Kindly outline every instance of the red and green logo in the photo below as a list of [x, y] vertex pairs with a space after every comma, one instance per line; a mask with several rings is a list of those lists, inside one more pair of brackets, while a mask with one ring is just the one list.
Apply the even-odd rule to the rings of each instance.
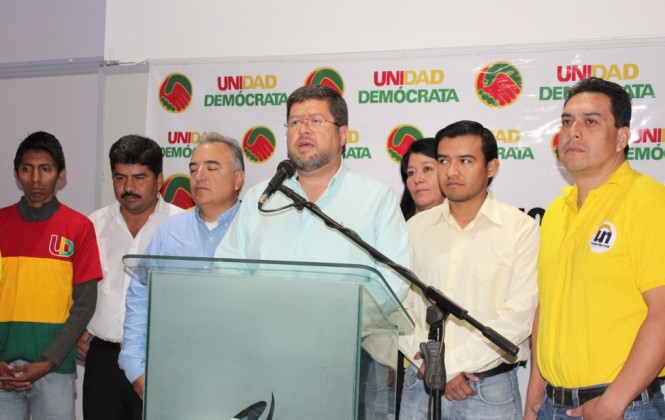
[[190, 188], [189, 176], [182, 174], [172, 174], [164, 182], [160, 192], [166, 202], [167, 202], [184, 209], [189, 209], [195, 206], [191, 193]]
[[400, 125], [392, 130], [387, 139], [386, 149], [389, 156], [394, 162], [399, 163], [401, 162], [402, 158], [412, 143], [418, 139], [424, 138], [422, 132], [414, 126], [404, 124], [406, 125]]
[[327, 67], [322, 67], [316, 69], [308, 75], [305, 81], [305, 85], [321, 84], [329, 87], [334, 89], [339, 92], [343, 97], [344, 93], [344, 82], [339, 72], [334, 69]]
[[491, 107], [500, 108], [510, 105], [515, 102], [522, 93], [523, 85], [523, 79], [518, 69], [510, 63], [506, 62], [495, 62], [484, 67], [478, 74], [476, 78], [476, 93], [481, 102]]
[[558, 146], [559, 144], [559, 133], [556, 133], [553, 137], [551, 143], [551, 150], [557, 160], [559, 160]]
[[50, 238], [49, 251], [52, 255], [60, 257], [69, 257], [74, 254], [75, 246], [73, 241], [61, 236], [54, 234], [52, 234]]
[[191, 103], [193, 91], [192, 85], [189, 79], [184, 75], [180, 73], [171, 73], [165, 78], [160, 87], [159, 92], [159, 100], [162, 107], [167, 111], [173, 113], [179, 113], [185, 111]]
[[276, 139], [274, 133], [268, 128], [264, 126], [256, 126], [248, 130], [244, 135], [242, 144], [245, 157], [255, 163], [262, 163], [270, 159], [274, 153], [276, 146]]

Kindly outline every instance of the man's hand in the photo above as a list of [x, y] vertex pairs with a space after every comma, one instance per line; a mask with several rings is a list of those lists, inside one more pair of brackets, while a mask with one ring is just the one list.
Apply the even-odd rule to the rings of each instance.
[[0, 362], [0, 380], [2, 384], [1, 388], [7, 391], [22, 392], [32, 388], [33, 383], [42, 377], [53, 371], [56, 367], [55, 363], [45, 359], [44, 361], [31, 363], [19, 366], [10, 366], [3, 362]]
[[417, 375], [418, 379], [423, 380], [426, 370], [426, 364], [424, 360], [423, 353], [419, 351], [414, 355], [414, 360], [423, 360], [423, 361], [420, 367]]
[[144, 398], [144, 375], [140, 375], [132, 384], [133, 388], [137, 394], [140, 398], [142, 401]]
[[90, 340], [93, 336], [85, 329], [80, 337], [77, 342], [77, 354], [76, 358], [81, 361], [85, 361], [90, 345]]
[[535, 313], [533, 322], [532, 333], [530, 340], [531, 348], [530, 375], [526, 395], [526, 401], [524, 411], [524, 420], [537, 420], [537, 414], [545, 399], [545, 380], [541, 374], [537, 364], [537, 340], [538, 332], [540, 307], [538, 306]]
[[478, 383], [479, 379], [476, 375], [470, 373], [462, 373], [452, 379], [446, 384], [445, 395], [446, 399], [450, 401], [455, 400], [464, 400], [471, 396], [476, 395], [476, 392], [469, 386], [468, 379]]
[[33, 383], [42, 377], [52, 372], [56, 367], [55, 363], [49, 360], [43, 360], [43, 361], [31, 363], [19, 366], [14, 366], [15, 371], [20, 374], [20, 379], [27, 382]]
[[21, 375], [14, 370], [14, 367], [6, 363], [7, 362], [0, 361], [0, 389], [10, 392], [22, 392], [27, 390], [31, 388], [32, 384], [22, 379], [19, 379]]
[[566, 414], [572, 417], [580, 417], [586, 420], [594, 420], [598, 419], [607, 420], [619, 420], [624, 419], [624, 414], [625, 408], [621, 409], [613, 406], [613, 405], [606, 397], [605, 400], [602, 396], [593, 399], [578, 407], [567, 411]]
[[545, 399], [544, 386], [544, 382], [542, 380], [543, 386], [539, 383], [534, 384], [535, 381], [530, 380], [527, 390], [526, 397], [526, 401], [524, 411], [524, 420], [537, 420], [537, 414], [539, 410]]
[[[468, 384], [467, 380], [471, 380], [475, 382], [479, 382], [479, 378], [475, 375], [471, 373], [462, 373], [447, 383], [444, 395], [449, 401], [456, 400], [463, 400], [471, 396], [476, 395], [476, 393]], [[414, 360], [423, 360], [423, 362], [418, 372], [418, 378], [422, 380], [424, 377], [426, 369], [426, 364], [424, 360], [422, 352], [417, 352], [414, 357]]]

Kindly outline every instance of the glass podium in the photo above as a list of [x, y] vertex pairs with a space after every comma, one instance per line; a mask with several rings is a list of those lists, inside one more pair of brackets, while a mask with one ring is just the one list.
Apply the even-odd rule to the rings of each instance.
[[413, 322], [378, 271], [368, 266], [338, 264], [127, 255], [123, 260], [149, 287], [148, 319], [144, 419], [222, 419], [226, 420], [291, 419], [341, 419], [394, 418], [397, 335], [413, 331]]

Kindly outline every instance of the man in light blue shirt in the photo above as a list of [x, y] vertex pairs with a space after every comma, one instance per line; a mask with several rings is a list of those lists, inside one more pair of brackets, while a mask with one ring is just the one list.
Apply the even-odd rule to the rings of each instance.
[[[398, 264], [408, 266], [408, 234], [393, 190], [384, 184], [351, 170], [342, 163], [343, 149], [347, 141], [348, 125], [348, 113], [344, 99], [333, 89], [318, 84], [299, 88], [290, 95], [287, 104], [287, 131], [288, 157], [295, 163], [297, 174], [283, 184], [317, 205], [323, 212], [342, 225], [355, 231], [366, 242]], [[408, 283], [385, 266], [378, 264], [364, 250], [340, 233], [326, 226], [323, 221], [307, 210], [299, 211], [294, 208], [274, 213], [262, 213], [257, 208], [258, 200], [267, 185], [267, 179], [247, 191], [243, 205], [236, 220], [215, 253], [217, 258], [232, 258], [360, 264], [378, 268], [399, 300], [404, 297], [408, 288]], [[264, 209], [281, 207], [293, 202], [279, 191], [266, 202]]]
[[[171, 217], [158, 227], [146, 252], [150, 255], [169, 256], [212, 257], [216, 248], [226, 233], [240, 206], [238, 195], [244, 180], [244, 164], [242, 150], [236, 141], [216, 134], [208, 134], [192, 154], [190, 161], [190, 189], [196, 206], [193, 211]], [[127, 293], [126, 304], [127, 311], [124, 326], [124, 335], [119, 363], [138, 395], [143, 399], [146, 350], [148, 295], [147, 279], [139, 275], [137, 270], [132, 279]]]
[[[347, 168], [341, 161], [348, 134], [348, 114], [346, 102], [336, 90], [320, 85], [311, 85], [299, 88], [290, 95], [287, 102], [287, 140], [288, 156], [297, 168], [296, 175], [283, 184], [316, 205], [327, 215], [345, 227], [354, 230], [363, 240], [393, 261], [408, 267], [408, 233], [393, 190], [389, 187]], [[389, 286], [400, 301], [405, 295], [409, 284], [385, 265], [377, 263], [367, 252], [339, 232], [326, 226], [324, 222], [307, 210], [288, 209], [273, 213], [261, 213], [257, 208], [257, 203], [269, 181], [263, 181], [247, 192], [237, 218], [215, 253], [216, 257], [231, 258], [358, 264], [374, 267], [379, 270]], [[361, 409], [365, 414], [365, 418], [389, 418], [391, 401], [378, 400], [390, 395], [392, 369], [375, 363], [369, 365], [379, 373], [368, 378], [361, 391], [376, 388], [368, 382], [374, 381], [378, 388], [387, 391], [375, 396], [361, 396]], [[293, 203], [279, 191], [267, 201], [263, 209], [274, 209]], [[364, 341], [362, 346], [369, 350], [388, 347], [384, 345], [368, 347]], [[382, 358], [372, 350], [372, 355], [377, 361]], [[381, 360], [383, 364], [392, 364], [393, 360]], [[389, 412], [376, 413], [384, 409]]]

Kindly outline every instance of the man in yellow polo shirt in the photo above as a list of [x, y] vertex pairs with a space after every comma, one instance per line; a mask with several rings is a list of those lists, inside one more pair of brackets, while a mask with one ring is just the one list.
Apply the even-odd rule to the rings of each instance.
[[540, 307], [534, 323], [532, 350], [537, 358], [537, 366], [532, 369], [527, 395], [525, 418], [562, 419], [573, 417], [594, 419], [665, 419], [665, 404], [658, 379], [665, 365], [665, 258], [661, 239], [665, 237], [665, 223], [658, 219], [665, 213], [665, 187], [651, 178], [632, 169], [625, 158], [630, 137], [631, 99], [622, 86], [597, 78], [590, 78], [579, 82], [571, 88], [563, 109], [558, 150], [559, 160], [575, 180], [575, 185], [565, 188], [563, 194], [550, 204], [543, 219], [538, 267]]

